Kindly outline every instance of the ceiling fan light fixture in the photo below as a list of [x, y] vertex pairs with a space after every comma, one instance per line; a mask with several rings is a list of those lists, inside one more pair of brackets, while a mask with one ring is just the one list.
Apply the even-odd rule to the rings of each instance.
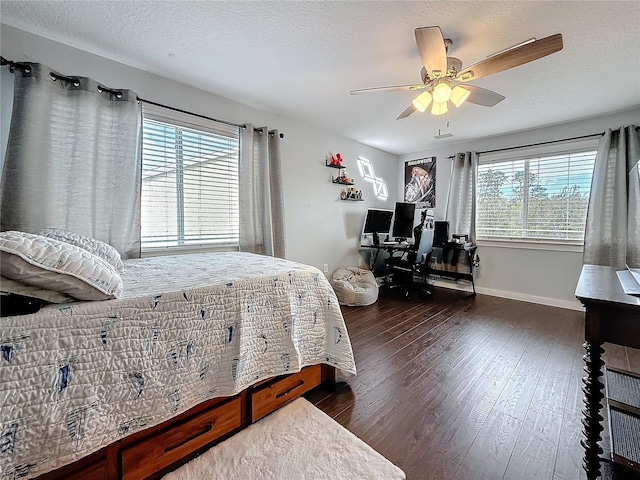
[[475, 80], [529, 63], [557, 52], [563, 49], [562, 34], [557, 33], [538, 40], [532, 39], [496, 53], [470, 66], [463, 68], [462, 60], [448, 56], [452, 41], [445, 39], [439, 26], [417, 27], [414, 32], [418, 52], [422, 61], [420, 72], [421, 83], [413, 85], [399, 85], [351, 90], [349, 94], [392, 91], [414, 91], [421, 90], [404, 111], [397, 116], [396, 120], [404, 119], [417, 111], [424, 112], [431, 104], [431, 113], [437, 116], [449, 112], [449, 99], [456, 108], [467, 102], [491, 108], [506, 98], [502, 95], [484, 88], [466, 83], [471, 80]]
[[445, 82], [440, 82], [433, 90], [433, 101], [439, 103], [445, 103], [450, 99], [452, 90], [450, 86]]
[[413, 104], [417, 110], [424, 113], [431, 102], [432, 98], [431, 94], [429, 92], [425, 91], [413, 100]]
[[459, 107], [463, 104], [470, 94], [471, 92], [463, 87], [458, 85], [452, 89], [450, 99], [453, 104], [457, 107]]
[[437, 102], [434, 102], [432, 106], [431, 113], [434, 115], [441, 115], [447, 113], [448, 109], [448, 105], [446, 101], [441, 103]]

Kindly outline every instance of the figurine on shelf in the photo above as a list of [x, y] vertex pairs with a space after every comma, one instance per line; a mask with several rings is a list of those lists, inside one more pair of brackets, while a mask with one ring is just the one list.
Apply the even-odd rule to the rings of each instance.
[[341, 172], [339, 176], [335, 177], [335, 181], [334, 178], [332, 175], [332, 180], [334, 183], [349, 184], [349, 179], [345, 172]]
[[342, 154], [338, 153], [334, 156], [332, 154], [330, 165], [336, 167], [341, 167], [342, 161], [341, 155]]

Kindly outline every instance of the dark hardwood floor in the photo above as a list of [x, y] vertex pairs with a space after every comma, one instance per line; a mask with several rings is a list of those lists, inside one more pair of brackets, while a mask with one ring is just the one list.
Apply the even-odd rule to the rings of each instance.
[[[583, 479], [581, 438], [583, 313], [575, 311], [480, 295], [470, 299], [455, 291], [436, 289], [431, 299], [417, 295], [407, 302], [401, 293], [381, 292], [378, 302], [368, 307], [342, 307], [355, 355], [359, 375], [347, 379], [335, 393], [315, 392], [307, 396], [310, 401], [405, 471], [409, 480], [438, 479], [505, 479], [566, 480]], [[608, 365], [640, 372], [640, 351], [605, 344]]]

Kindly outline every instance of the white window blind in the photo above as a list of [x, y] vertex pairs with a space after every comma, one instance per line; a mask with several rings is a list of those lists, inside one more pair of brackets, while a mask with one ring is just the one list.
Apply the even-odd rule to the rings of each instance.
[[527, 150], [515, 150], [479, 156], [477, 188], [476, 230], [478, 240], [523, 240], [568, 243], [583, 243], [587, 209], [597, 144], [596, 140], [562, 144], [552, 144]]
[[141, 240], [143, 252], [155, 249], [176, 249], [202, 247], [229, 249], [237, 248], [239, 241], [239, 188], [238, 173], [239, 151], [239, 128], [149, 104], [143, 102], [143, 147], [142, 151]]

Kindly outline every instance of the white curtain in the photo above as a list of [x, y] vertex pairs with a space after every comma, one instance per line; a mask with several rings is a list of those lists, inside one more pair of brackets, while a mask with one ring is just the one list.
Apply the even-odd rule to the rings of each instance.
[[607, 130], [601, 139], [597, 151], [590, 195], [586, 224], [583, 263], [612, 266], [618, 268], [624, 268], [625, 264], [640, 268], [640, 176], [638, 163], [640, 159], [640, 132], [638, 126], [632, 125], [613, 130]]
[[48, 227], [63, 228], [99, 239], [112, 245], [126, 258], [140, 257], [140, 184], [141, 172], [140, 149], [141, 111], [134, 91], [106, 89], [90, 78], [63, 76], [40, 64], [21, 64], [27, 68], [15, 69], [14, 98], [12, 118], [2, 176], [0, 200], [1, 215], [0, 230], [17, 230], [32, 232]]
[[449, 231], [453, 234], [465, 234], [469, 235], [469, 240], [475, 243], [476, 184], [477, 156], [475, 152], [467, 152], [463, 153], [457, 153], [452, 160], [452, 168], [449, 186], [448, 198], [446, 206], [446, 219], [449, 223]]
[[239, 205], [240, 223], [239, 234], [241, 251], [256, 253], [284, 258], [285, 250], [284, 201], [282, 183], [282, 170], [278, 130], [268, 132], [267, 126], [257, 129], [249, 123], [240, 132], [240, 164], [239, 168], [240, 198]]

